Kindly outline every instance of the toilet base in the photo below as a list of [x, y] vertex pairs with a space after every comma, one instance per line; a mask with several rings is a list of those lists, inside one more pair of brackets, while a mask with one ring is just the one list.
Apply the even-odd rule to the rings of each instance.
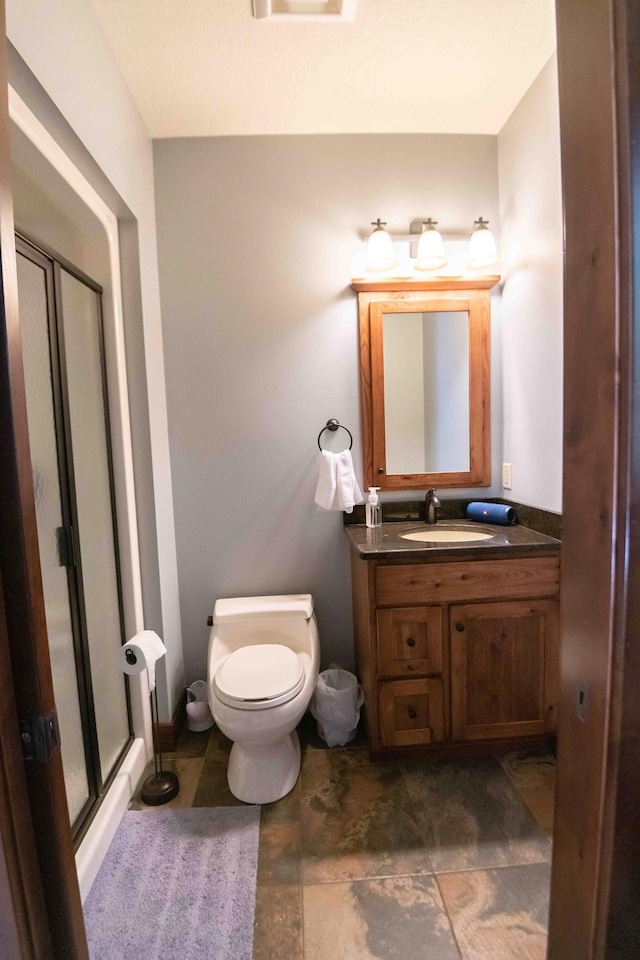
[[279, 800], [291, 791], [297, 782], [301, 764], [301, 750], [296, 730], [274, 743], [256, 742], [234, 742], [230, 755], [227, 776], [229, 788], [234, 796], [244, 802], [254, 804], [265, 804]]

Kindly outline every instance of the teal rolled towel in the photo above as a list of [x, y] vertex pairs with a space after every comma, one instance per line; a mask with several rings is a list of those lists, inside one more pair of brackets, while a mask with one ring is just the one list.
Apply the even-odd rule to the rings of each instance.
[[481, 522], [503, 525], [512, 525], [516, 523], [517, 517], [515, 510], [511, 507], [507, 505], [487, 502], [470, 502], [466, 509], [466, 514], [469, 519]]

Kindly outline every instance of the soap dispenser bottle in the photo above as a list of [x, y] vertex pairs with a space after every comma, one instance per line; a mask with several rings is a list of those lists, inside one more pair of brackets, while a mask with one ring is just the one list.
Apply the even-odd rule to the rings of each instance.
[[381, 488], [377, 487], [370, 487], [368, 501], [365, 506], [365, 511], [366, 527], [371, 528], [382, 526], [382, 506], [379, 502], [377, 491]]

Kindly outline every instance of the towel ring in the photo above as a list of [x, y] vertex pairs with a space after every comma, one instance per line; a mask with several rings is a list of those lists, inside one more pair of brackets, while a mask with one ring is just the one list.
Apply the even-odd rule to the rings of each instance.
[[347, 449], [351, 450], [353, 445], [353, 438], [351, 432], [335, 418], [328, 420], [326, 425], [323, 427], [318, 436], [318, 446], [321, 451], [323, 450], [320, 442], [322, 435], [327, 429], [334, 432], [341, 428], [346, 431], [350, 439], [349, 448]]

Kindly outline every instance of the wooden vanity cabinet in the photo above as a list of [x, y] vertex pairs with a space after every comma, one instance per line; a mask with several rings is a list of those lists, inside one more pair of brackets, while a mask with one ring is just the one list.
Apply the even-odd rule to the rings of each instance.
[[508, 601], [458, 605], [450, 607], [451, 698], [452, 736], [454, 740], [483, 740], [507, 737], [523, 737], [549, 734], [555, 731], [556, 684], [558, 641], [558, 600]]
[[365, 719], [369, 748], [374, 756], [396, 752], [469, 753], [543, 741], [555, 731], [559, 642], [558, 609], [559, 579], [559, 555], [494, 560], [409, 563], [363, 560], [353, 550], [352, 569], [357, 671], [365, 693]]

